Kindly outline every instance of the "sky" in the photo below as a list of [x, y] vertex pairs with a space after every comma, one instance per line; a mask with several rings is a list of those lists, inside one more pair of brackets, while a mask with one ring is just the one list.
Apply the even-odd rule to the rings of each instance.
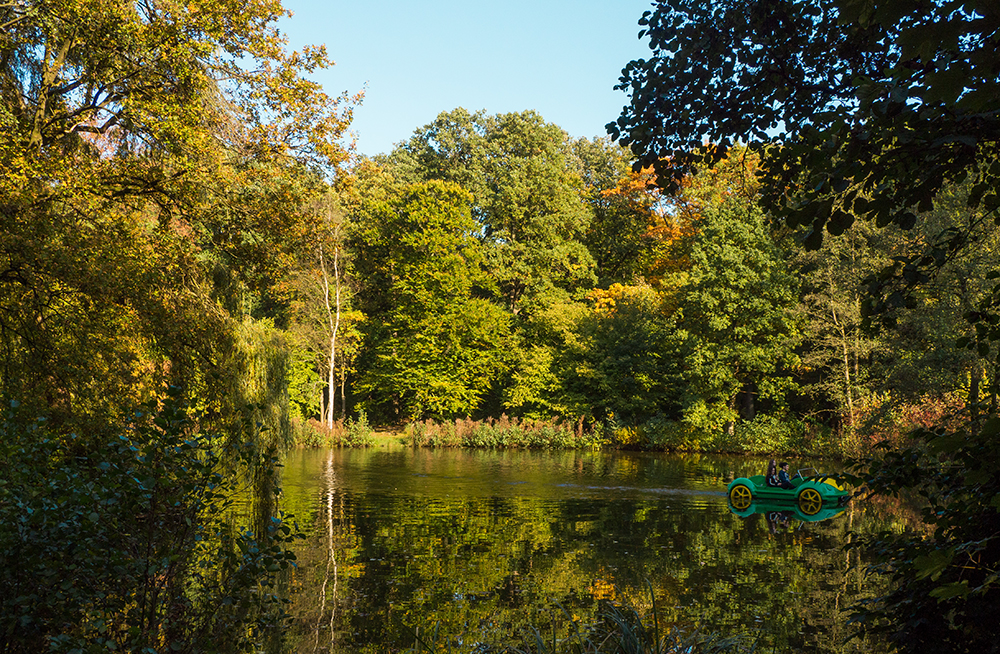
[[477, 0], [429, 0], [372, 2], [368, 0], [283, 0], [293, 16], [279, 23], [293, 49], [324, 43], [336, 65], [313, 76], [330, 96], [365, 91], [362, 105], [355, 110], [352, 126], [358, 152], [370, 156], [389, 151], [442, 112], [462, 107], [470, 111], [484, 110], [490, 114], [534, 110], [575, 137], [604, 136], [606, 123], [614, 121], [627, 101], [626, 93], [613, 90], [622, 69], [630, 60], [649, 56], [648, 46], [638, 38], [638, 20], [651, 6], [650, 0], [506, 0], [500, 3]]

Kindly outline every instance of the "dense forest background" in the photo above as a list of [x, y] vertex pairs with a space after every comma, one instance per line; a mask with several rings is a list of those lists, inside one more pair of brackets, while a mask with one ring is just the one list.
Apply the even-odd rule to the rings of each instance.
[[[603, 138], [576, 140], [532, 111], [494, 116], [457, 109], [441, 115], [388, 155], [342, 164], [331, 179], [314, 167], [255, 159], [222, 168], [240, 177], [213, 193], [207, 183], [179, 189], [192, 195], [171, 198], [165, 189], [80, 188], [81, 158], [97, 169], [126, 164], [101, 152], [111, 141], [79, 139], [69, 185], [27, 199], [39, 222], [25, 223], [7, 273], [4, 397], [34, 404], [55, 424], [101, 424], [158, 395], [168, 382], [181, 388], [191, 404], [223, 426], [248, 412], [279, 441], [314, 442], [363, 412], [371, 422], [397, 427], [425, 420], [492, 419], [559, 420], [606, 434], [611, 445], [768, 451], [804, 448], [850, 451], [934, 421], [968, 402], [997, 398], [992, 364], [972, 350], [951, 347], [971, 329], [962, 317], [991, 291], [985, 276], [997, 251], [997, 226], [967, 204], [968, 185], [954, 184], [915, 229], [878, 228], [863, 219], [813, 252], [800, 247], [806, 234], [771, 218], [759, 207], [758, 155], [743, 149], [685, 176], [675, 192], [661, 191], [651, 170], [634, 171], [631, 153]], [[877, 330], [862, 327], [864, 282], [897, 259], [920, 253], [943, 225], [972, 224], [977, 247], [955, 255]], [[95, 216], [76, 204], [136, 202]]]
[[[996, 225], [968, 201], [974, 181], [949, 183], [913, 229], [875, 227], [879, 218], [862, 216], [809, 252], [800, 246], [813, 232], [764, 209], [759, 152], [739, 148], [685, 169], [676, 180], [637, 163], [631, 151], [605, 138], [574, 138], [533, 111], [496, 115], [456, 109], [442, 113], [390, 153], [373, 159], [351, 156], [342, 139], [355, 98], [328, 98], [293, 72], [325, 64], [321, 49], [282, 55], [277, 34], [243, 19], [220, 23], [164, 14], [152, 22], [173, 35], [152, 34], [140, 14], [103, 19], [85, 34], [62, 35], [68, 24], [56, 11], [50, 24], [8, 7], [17, 30], [5, 37], [4, 269], [0, 278], [0, 338], [4, 352], [1, 395], [67, 430], [113, 424], [176, 385], [204, 422], [225, 429], [245, 420], [265, 425], [272, 442], [324, 442], [349, 418], [397, 428], [430, 419], [558, 421], [604, 435], [607, 444], [654, 448], [854, 451], [980, 399], [997, 400], [995, 360], [952, 344], [975, 331], [963, 317], [991, 292], [985, 276], [997, 250]], [[965, 225], [975, 246], [949, 255], [926, 285], [886, 309], [877, 329], [863, 328], [866, 283], [893, 263], [920, 255], [946, 226]], [[127, 53], [137, 38], [175, 58], [173, 67], [118, 57], [108, 48], [115, 37]], [[191, 45], [218, 39], [236, 55], [203, 54]], [[239, 50], [268, 64], [249, 74], [238, 60]], [[238, 41], [241, 30], [256, 34], [249, 46]]]

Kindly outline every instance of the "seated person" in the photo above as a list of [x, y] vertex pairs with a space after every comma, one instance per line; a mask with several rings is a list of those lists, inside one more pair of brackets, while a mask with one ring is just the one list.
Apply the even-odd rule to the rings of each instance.
[[775, 487], [779, 486], [776, 461], [772, 459], [769, 462], [765, 476], [765, 481], [768, 487]]
[[778, 474], [778, 486], [785, 489], [791, 489], [796, 487], [791, 481], [788, 474], [789, 464], [786, 462], [782, 462], [780, 466], [780, 470]]

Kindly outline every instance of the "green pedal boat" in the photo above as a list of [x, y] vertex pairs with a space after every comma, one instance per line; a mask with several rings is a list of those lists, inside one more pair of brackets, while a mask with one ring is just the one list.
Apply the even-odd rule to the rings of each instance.
[[756, 501], [772, 503], [794, 504], [804, 516], [815, 516], [826, 507], [843, 505], [850, 499], [851, 493], [834, 476], [812, 474], [812, 469], [799, 470], [791, 480], [793, 487], [789, 489], [767, 486], [764, 475], [737, 478], [728, 485], [728, 495], [730, 503], [737, 511], [747, 510]]

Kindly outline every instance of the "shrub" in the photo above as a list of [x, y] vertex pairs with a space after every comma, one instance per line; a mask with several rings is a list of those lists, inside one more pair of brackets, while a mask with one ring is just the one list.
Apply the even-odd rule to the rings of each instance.
[[696, 452], [702, 450], [707, 437], [703, 431], [685, 422], [669, 420], [662, 416], [656, 416], [645, 423], [640, 427], [646, 447], [655, 450], [681, 451]]
[[366, 411], [360, 410], [357, 419], [348, 418], [345, 427], [343, 435], [338, 445], [349, 447], [368, 447], [374, 445], [374, 431], [368, 422]]
[[369, 447], [375, 444], [374, 429], [369, 425], [366, 413], [362, 409], [356, 419], [349, 418], [345, 421], [338, 420], [334, 422], [332, 427], [313, 419], [308, 421], [294, 431], [296, 445], [300, 447], [318, 448], [329, 447]]
[[250, 439], [226, 438], [196, 432], [180, 407], [172, 403], [153, 415], [137, 415], [132, 427], [115, 436], [60, 436], [49, 432], [44, 421], [25, 422], [8, 415], [0, 427], [0, 463], [6, 471], [0, 487], [0, 652], [89, 651], [252, 652], [287, 616], [275, 590], [277, 573], [291, 564], [295, 556], [284, 547], [296, 535], [279, 519], [267, 519], [258, 530], [233, 528], [230, 509], [243, 485], [232, 469], [235, 463], [245, 470], [272, 470], [273, 461], [256, 450]]

